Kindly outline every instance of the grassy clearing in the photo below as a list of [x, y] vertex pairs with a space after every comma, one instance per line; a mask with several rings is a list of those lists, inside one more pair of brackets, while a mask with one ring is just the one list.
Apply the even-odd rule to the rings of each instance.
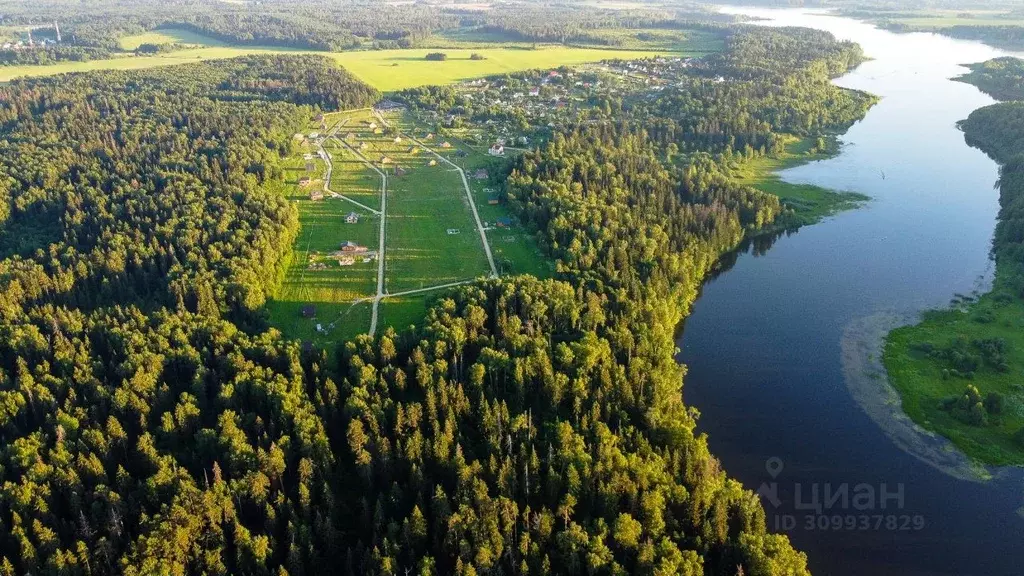
[[[611, 50], [587, 48], [554, 47], [534, 49], [496, 48], [446, 50], [449, 60], [441, 62], [424, 60], [430, 49], [359, 51], [331, 53], [267, 47], [208, 46], [175, 51], [167, 54], [139, 56], [130, 54], [108, 59], [101, 59], [84, 62], [63, 62], [51, 65], [8, 66], [0, 68], [0, 81], [9, 81], [15, 78], [46, 76], [64, 73], [100, 70], [134, 70], [254, 54], [285, 53], [309, 53], [329, 56], [364, 81], [383, 91], [393, 91], [417, 86], [449, 84], [484, 76], [534, 69], [594, 62], [610, 58], [631, 58], [654, 57], [658, 52], [641, 50]], [[471, 53], [483, 54], [485, 60], [470, 60]]]
[[[885, 345], [884, 362], [890, 381], [901, 395], [903, 410], [917, 423], [948, 438], [969, 457], [994, 465], [1024, 465], [1024, 445], [1013, 438], [1024, 426], [1024, 303], [1019, 299], [999, 299], [994, 292], [983, 296], [971, 305], [927, 313], [921, 323], [897, 329], [889, 334]], [[930, 356], [920, 349], [924, 343], [937, 347], [947, 346], [959, 336], [968, 340], [1001, 338], [1008, 344], [1006, 359], [1010, 369], [1004, 372], [987, 367], [978, 370], [971, 379], [943, 375], [949, 364]], [[995, 391], [1004, 397], [1005, 405], [1000, 415], [990, 418], [986, 426], [971, 425], [956, 417], [953, 412], [942, 409], [941, 403], [946, 399], [963, 394], [968, 384], [976, 386], [983, 396]]]
[[[340, 341], [365, 331], [369, 324], [369, 305], [353, 305], [357, 300], [373, 297], [376, 289], [376, 265], [374, 261], [364, 262], [362, 256], [357, 256], [355, 265], [341, 266], [329, 255], [339, 249], [342, 242], [352, 241], [376, 251], [379, 218], [343, 200], [328, 198], [318, 201], [310, 200], [310, 191], [321, 187], [322, 180], [307, 188], [299, 186], [299, 178], [305, 176], [322, 179], [326, 169], [326, 164], [315, 155], [313, 160], [304, 160], [302, 154], [313, 153], [314, 148], [307, 143], [286, 165], [286, 197], [298, 206], [301, 230], [283, 280], [274, 298], [267, 306], [272, 323], [288, 336], [321, 344]], [[358, 177], [347, 181], [346, 193], [370, 196], [379, 195], [379, 180]], [[304, 318], [301, 313], [304, 305], [316, 306], [316, 319]], [[360, 213], [359, 223], [347, 224], [344, 217], [351, 212]], [[317, 323], [326, 329], [321, 334], [316, 331]], [[315, 169], [310, 173], [305, 169], [308, 163]], [[349, 164], [339, 163], [347, 169]]]
[[[387, 243], [385, 283], [386, 291], [393, 293], [473, 278], [487, 274], [489, 270], [480, 238], [477, 231], [459, 173], [403, 135], [398, 143], [390, 136], [366, 141], [369, 145], [366, 155], [374, 161], [386, 156], [390, 159], [388, 188]], [[388, 122], [404, 128], [398, 116], [392, 116]], [[454, 148], [444, 152], [455, 158]], [[458, 231], [450, 235], [449, 230]]]
[[428, 304], [438, 297], [439, 292], [384, 299], [379, 310], [381, 326], [391, 326], [397, 330], [401, 330], [410, 326], [423, 326]]
[[227, 44], [213, 38], [182, 29], [161, 29], [150, 31], [140, 34], [122, 37], [118, 42], [120, 49], [128, 51], [133, 51], [143, 44], [163, 45], [168, 44], [178, 44], [192, 46], [219, 47]]
[[779, 197], [785, 206], [793, 210], [792, 221], [786, 221], [787, 225], [798, 225], [811, 224], [840, 211], [852, 208], [868, 200], [867, 196], [853, 192], [840, 192], [813, 185], [788, 183], [781, 179], [776, 172], [810, 162], [829, 158], [838, 152], [838, 142], [831, 138], [824, 150], [816, 150], [814, 139], [794, 137], [787, 145], [784, 153], [773, 157], [762, 157], [737, 163], [735, 175], [739, 182]]
[[[490, 75], [516, 72], [531, 69], [581, 64], [612, 58], [634, 58], [653, 57], [657, 52], [641, 50], [611, 50], [587, 48], [545, 47], [534, 50], [497, 48], [467, 49], [444, 49], [448, 57], [447, 61], [425, 61], [425, 55], [437, 49], [384, 50], [334, 53], [333, 57], [349, 71], [361, 79], [383, 91], [392, 91], [418, 86], [448, 84]], [[472, 53], [480, 53], [485, 60], [470, 60]]]

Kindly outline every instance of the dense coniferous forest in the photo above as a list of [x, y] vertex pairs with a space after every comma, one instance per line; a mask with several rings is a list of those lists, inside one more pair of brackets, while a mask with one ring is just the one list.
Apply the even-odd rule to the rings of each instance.
[[974, 85], [997, 100], [1024, 100], [1024, 61], [1013, 57], [1000, 57], [980, 63], [967, 65], [970, 71], [957, 79]]
[[265, 327], [261, 309], [298, 230], [296, 213], [279, 192], [282, 157], [292, 152], [293, 137], [319, 112], [364, 106], [380, 96], [325, 60], [313, 57], [256, 57], [143, 71], [97, 73], [18, 82], [0, 88], [0, 479], [0, 574], [393, 574], [566, 573], [736, 575], [807, 574], [806, 559], [780, 535], [769, 534], [758, 497], [727, 477], [694, 430], [697, 413], [684, 404], [673, 336], [711, 266], [742, 239], [779, 221], [779, 199], [730, 181], [724, 159], [771, 149], [777, 132], [811, 134], [849, 124], [871, 104], [866, 96], [835, 89], [827, 79], [858, 60], [856, 49], [822, 34], [791, 30], [749, 30], [731, 40], [728, 53], [671, 94], [672, 108], [656, 102], [625, 101], [620, 120], [579, 123], [514, 162], [506, 182], [509, 201], [557, 264], [557, 279], [541, 281], [528, 276], [484, 281], [457, 289], [437, 301], [419, 328], [360, 337], [332, 355], [290, 342]]

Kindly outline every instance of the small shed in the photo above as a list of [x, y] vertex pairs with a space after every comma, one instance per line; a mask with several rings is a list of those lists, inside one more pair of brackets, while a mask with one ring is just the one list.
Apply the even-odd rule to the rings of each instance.
[[306, 176], [304, 176], [299, 178], [298, 183], [301, 186], [307, 186], [311, 185], [312, 181], [310, 177]]
[[446, 141], [441, 143], [441, 148], [447, 149], [451, 148], [451, 144], [448, 142]]
[[316, 202], [322, 201], [324, 198], [324, 192], [318, 189], [316, 190], [311, 190], [309, 196], [310, 200]]
[[354, 224], [359, 222], [359, 214], [354, 212], [350, 212], [345, 218], [345, 222], [349, 224]]

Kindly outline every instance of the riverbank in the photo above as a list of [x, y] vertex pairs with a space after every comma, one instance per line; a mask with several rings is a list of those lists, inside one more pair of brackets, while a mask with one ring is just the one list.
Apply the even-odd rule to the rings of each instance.
[[[1024, 205], [1024, 148], [1019, 129], [1024, 118], [1024, 103], [1002, 103], [976, 110], [961, 125], [968, 143], [978, 147], [1000, 163], [1000, 214], [993, 242], [993, 254], [996, 266], [992, 290], [982, 295], [956, 295], [948, 308], [924, 313], [921, 323], [893, 330], [886, 339], [884, 360], [891, 384], [900, 392], [904, 411], [919, 425], [947, 437], [970, 457], [991, 465], [1024, 465], [1024, 383], [1019, 379], [1024, 370], [1024, 239], [1020, 232], [1024, 220], [1020, 215]], [[992, 61], [973, 67], [974, 72], [959, 80], [991, 87], [1012, 85], [1020, 67], [997, 65]]]
[[790, 229], [814, 223], [842, 211], [855, 208], [870, 200], [869, 196], [855, 192], [834, 190], [810, 184], [798, 184], [785, 181], [779, 174], [780, 171], [835, 157], [841, 152], [841, 144], [837, 136], [830, 135], [819, 139], [791, 137], [782, 154], [759, 157], [739, 163], [732, 174], [738, 183], [750, 186], [778, 197], [787, 210], [772, 227], [758, 232], [769, 232], [780, 229]]

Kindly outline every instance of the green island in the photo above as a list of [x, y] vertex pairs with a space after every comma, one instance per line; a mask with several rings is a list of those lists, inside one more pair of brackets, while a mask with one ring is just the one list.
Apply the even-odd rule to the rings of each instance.
[[[683, 397], [674, 336], [717, 261], [749, 237], [812, 222], [864, 198], [780, 182], [772, 171], [835, 153], [835, 136], [864, 115], [876, 99], [830, 82], [864, 60], [860, 47], [814, 30], [754, 28], [660, 9], [626, 11], [533, 4], [470, 15], [428, 5], [399, 3], [330, 12], [316, 0], [255, 12], [234, 3], [194, 3], [195, 12], [157, 2], [100, 0], [74, 11], [61, 1], [20, 5], [11, 18], [68, 18], [65, 33], [102, 51], [169, 43], [167, 56], [189, 54], [193, 40], [169, 29], [304, 54], [263, 53], [134, 68], [14, 79], [0, 89], [0, 574], [128, 575], [507, 574], [808, 575], [807, 556], [769, 528], [758, 496], [721, 470]], [[537, 49], [425, 46], [466, 21], [476, 34], [561, 46]], [[638, 44], [686, 41], [701, 45], [656, 57]], [[569, 45], [627, 45], [619, 51]], [[377, 51], [337, 52], [370, 43]]]
[[[980, 296], [958, 295], [948, 309], [927, 312], [919, 324], [896, 329], [888, 336], [883, 356], [891, 384], [901, 393], [903, 409], [917, 424], [946, 436], [967, 455], [983, 463], [997, 465], [1024, 465], [1024, 312], [1024, 253], [1021, 232], [1021, 211], [1024, 204], [1024, 102], [1012, 101], [992, 105], [975, 111], [960, 124], [968, 143], [983, 150], [1000, 164], [1000, 210], [993, 243], [995, 274], [991, 291]], [[960, 78], [996, 96], [1020, 96], [1020, 63], [999, 59], [972, 66], [970, 73]]]

